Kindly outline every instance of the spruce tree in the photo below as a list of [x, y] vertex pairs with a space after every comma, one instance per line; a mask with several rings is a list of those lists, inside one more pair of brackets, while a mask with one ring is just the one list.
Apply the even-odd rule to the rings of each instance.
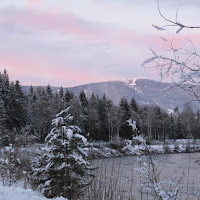
[[50, 100], [53, 96], [53, 93], [50, 85], [47, 85], [46, 90], [46, 95]]
[[105, 94], [104, 94], [103, 98], [99, 100], [98, 107], [99, 124], [99, 128], [98, 139], [99, 140], [109, 141], [109, 132], [108, 115], [108, 101]]
[[66, 90], [64, 98], [65, 104], [68, 106], [70, 102], [74, 97], [74, 93], [70, 91]]
[[56, 115], [56, 119], [52, 121], [53, 128], [50, 133], [46, 138], [48, 148], [47, 152], [44, 157], [36, 162], [33, 170], [34, 170], [32, 186], [36, 186], [43, 185], [43, 193], [45, 196], [50, 198], [62, 196], [62, 197], [72, 199], [77, 199], [81, 192], [81, 188], [89, 184], [89, 179], [87, 178], [91, 175], [90, 170], [90, 164], [84, 160], [86, 153], [83, 148], [87, 145], [87, 139], [79, 133], [82, 131], [76, 126], [70, 125], [73, 118], [69, 113], [69, 107]]
[[84, 91], [82, 90], [80, 93], [79, 97], [80, 99], [83, 110], [85, 110], [85, 109], [88, 104], [88, 100], [86, 95]]
[[62, 99], [64, 95], [64, 91], [62, 85], [59, 91], [59, 95], [60, 99]]
[[90, 138], [90, 139], [97, 140], [98, 140], [98, 134], [97, 134], [99, 130], [99, 116], [97, 110], [98, 103], [98, 99], [96, 98], [94, 94], [93, 93], [88, 103], [88, 112], [87, 121], [86, 121], [88, 129], [88, 133], [87, 133]]
[[44, 140], [46, 136], [50, 129], [51, 122], [52, 116], [52, 111], [50, 107], [50, 101], [49, 97], [46, 93], [44, 89], [40, 87], [38, 87], [37, 90], [37, 99], [35, 105], [35, 112], [34, 121], [36, 128], [35, 126], [38, 135], [36, 136], [39, 138], [40, 142], [44, 142]]
[[0, 145], [4, 144], [3, 143], [3, 140], [4, 132], [6, 124], [6, 117], [5, 104], [3, 90], [3, 81], [1, 73], [0, 74]]
[[131, 109], [137, 113], [138, 111], [138, 106], [134, 98], [135, 97], [133, 97], [130, 104], [131, 108]]
[[10, 126], [10, 130], [11, 130], [15, 129], [19, 134], [22, 128], [26, 123], [27, 113], [27, 100], [23, 92], [19, 81], [17, 81], [14, 83], [12, 82], [10, 86], [9, 99], [8, 110], [9, 108], [8, 113], [9, 114], [8, 121]]
[[128, 120], [131, 118], [131, 112], [129, 104], [126, 98], [122, 98], [120, 104], [121, 115], [121, 119], [120, 136], [123, 138], [131, 138], [133, 134], [133, 130], [131, 128], [128, 124], [127, 121]]
[[181, 139], [185, 138], [184, 125], [182, 124], [180, 115], [179, 114], [176, 124], [176, 139]]

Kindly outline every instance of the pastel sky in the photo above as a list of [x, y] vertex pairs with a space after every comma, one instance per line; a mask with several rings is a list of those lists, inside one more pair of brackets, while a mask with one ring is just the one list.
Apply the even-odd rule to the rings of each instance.
[[[153, 29], [152, 24], [161, 25], [165, 23], [161, 18], [158, 13], [156, 5], [156, 0], [0, 0], [0, 71], [6, 68], [12, 80], [20, 80], [23, 85], [44, 85], [61, 86], [65, 87], [94, 82], [113, 80], [121, 80], [138, 76], [159, 80], [159, 72], [152, 69], [145, 69], [140, 66], [150, 55], [149, 47], [159, 51], [163, 50], [163, 40], [159, 37], [164, 37], [170, 39], [175, 38], [177, 45], [181, 45], [185, 42], [184, 38], [191, 38], [194, 43], [199, 43], [200, 39], [199, 32], [194, 30], [184, 30], [178, 35], [175, 34], [176, 29], [172, 29], [162, 32]], [[200, 19], [200, 0], [160, 0], [162, 12], [174, 20], [176, 11], [180, 3], [182, 5], [180, 11], [179, 20], [189, 24], [196, 25], [194, 19]]]

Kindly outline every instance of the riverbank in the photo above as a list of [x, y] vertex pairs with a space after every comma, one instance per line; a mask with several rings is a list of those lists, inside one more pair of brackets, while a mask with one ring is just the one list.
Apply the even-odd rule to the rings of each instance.
[[141, 144], [140, 145], [136, 144], [131, 140], [126, 140], [118, 142], [91, 142], [89, 146], [84, 149], [87, 151], [89, 160], [90, 159], [97, 158], [104, 158], [117, 157], [133, 155], [138, 155], [138, 151], [140, 151], [140, 154], [150, 154], [148, 153], [157, 154], [164, 154], [183, 153], [187, 153], [200, 152], [200, 141], [198, 140], [190, 140], [185, 139], [181, 140], [182, 139], [178, 140], [168, 140], [164, 142], [158, 141], [154, 141], [150, 144], [146, 146], [146, 147]]

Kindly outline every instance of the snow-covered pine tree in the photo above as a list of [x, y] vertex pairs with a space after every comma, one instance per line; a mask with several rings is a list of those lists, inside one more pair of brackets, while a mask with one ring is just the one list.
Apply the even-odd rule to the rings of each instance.
[[7, 121], [8, 127], [10, 131], [15, 132], [19, 134], [21, 130], [25, 125], [27, 120], [27, 108], [26, 110], [27, 105], [27, 101], [25, 96], [23, 92], [19, 81], [18, 80], [14, 83], [15, 82], [11, 82], [8, 97], [8, 103], [7, 107], [8, 117]]
[[4, 69], [3, 75], [0, 71], [0, 145], [3, 146], [4, 146], [4, 138], [6, 134], [6, 130], [7, 128], [6, 124], [7, 116], [6, 104], [8, 100], [7, 97], [8, 90], [9, 84], [9, 78], [6, 71]]
[[81, 189], [85, 186], [89, 184], [92, 176], [90, 164], [84, 160], [85, 156], [87, 155], [83, 148], [87, 145], [87, 139], [79, 133], [82, 131], [76, 126], [70, 125], [73, 118], [69, 112], [69, 107], [56, 115], [56, 118], [52, 122], [53, 128], [50, 133], [46, 138], [47, 146], [48, 148], [46, 149], [47, 153], [42, 157], [38, 158], [33, 169], [33, 179], [32, 186], [35, 187], [43, 187], [42, 191], [45, 196], [50, 198], [62, 196], [62, 197], [72, 199], [77, 199], [81, 193]]

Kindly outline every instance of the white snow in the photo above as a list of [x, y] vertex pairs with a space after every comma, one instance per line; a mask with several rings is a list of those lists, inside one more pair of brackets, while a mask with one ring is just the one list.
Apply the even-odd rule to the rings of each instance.
[[130, 120], [127, 120], [129, 126], [131, 126], [133, 131], [137, 129], [136, 126], [136, 121], [133, 121], [132, 119], [128, 119]]
[[126, 85], [131, 86], [129, 87], [133, 87], [137, 85], [136, 82], [137, 80], [144, 79], [148, 79], [144, 77], [133, 77], [135, 78], [130, 78], [124, 81]]
[[70, 140], [71, 140], [73, 136], [73, 130], [71, 129], [67, 129], [65, 133], [65, 134], [69, 141]]
[[63, 117], [57, 117], [56, 119], [52, 120], [52, 125], [58, 126], [58, 124], [64, 124], [64, 121]]
[[175, 110], [171, 109], [166, 110], [168, 111], [168, 114], [173, 114], [175, 112], [173, 111]]
[[134, 87], [137, 92], [143, 94], [144, 94], [139, 87]]
[[61, 112], [56, 115], [56, 117], [60, 117], [63, 113], [68, 113], [70, 109], [70, 107], [66, 108], [66, 109], [61, 111]]
[[[30, 189], [26, 189], [26, 190], [20, 187], [12, 187], [0, 186], [0, 199], [3, 200], [49, 200], [46, 198], [41, 194]], [[54, 198], [53, 200], [67, 200], [66, 198], [60, 197], [56, 197], [58, 198]]]

